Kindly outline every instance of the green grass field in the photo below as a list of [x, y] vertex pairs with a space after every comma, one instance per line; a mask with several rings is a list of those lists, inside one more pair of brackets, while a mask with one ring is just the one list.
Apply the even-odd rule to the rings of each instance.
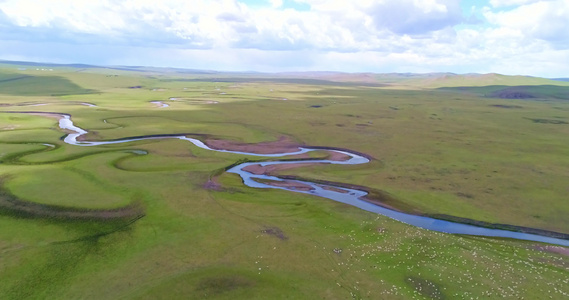
[[[569, 259], [566, 248], [521, 241], [450, 235], [421, 229], [326, 199], [284, 191], [247, 188], [235, 174], [223, 173], [216, 178], [221, 188], [208, 189], [206, 183], [223, 168], [249, 156], [208, 151], [181, 140], [168, 139], [140, 141], [104, 146], [82, 147], [65, 144], [56, 119], [16, 111], [58, 112], [71, 114], [76, 125], [89, 131], [88, 140], [103, 140], [155, 134], [201, 134], [220, 139], [251, 143], [276, 140], [283, 135], [305, 145], [347, 148], [374, 156], [372, 163], [352, 166], [322, 165], [285, 170], [279, 174], [360, 185], [385, 191], [418, 213], [439, 214], [569, 233], [569, 204], [567, 200], [569, 168], [569, 100], [564, 99], [569, 84], [545, 79], [496, 75], [409, 79], [375, 77], [376, 81], [292, 78], [274, 75], [188, 74], [142, 68], [136, 72], [99, 68], [50, 67], [54, 71], [18, 70], [16, 65], [3, 64], [0, 73], [0, 292], [1, 299], [468, 299], [487, 298], [561, 299], [569, 296]], [[120, 217], [54, 218], [40, 212], [45, 209], [95, 213], [122, 209], [136, 205], [135, 215], [126, 210]], [[535, 97], [521, 99], [501, 99], [493, 92], [514, 87]], [[28, 204], [39, 213], [22, 214], [5, 205], [17, 201]], [[163, 101], [171, 106], [160, 109], [150, 101]]]

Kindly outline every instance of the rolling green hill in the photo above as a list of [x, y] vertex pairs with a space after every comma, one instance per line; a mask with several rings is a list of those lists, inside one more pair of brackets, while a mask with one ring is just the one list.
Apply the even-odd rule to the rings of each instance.
[[[281, 190], [245, 187], [240, 177], [223, 171], [231, 164], [260, 157], [204, 150], [176, 137], [85, 147], [66, 144], [61, 138], [66, 135], [51, 112], [70, 114], [75, 125], [87, 130], [86, 140], [113, 140], [146, 135], [186, 134], [206, 142], [247, 144], [285, 140], [302, 145], [345, 148], [374, 157], [370, 163], [359, 165], [313, 165], [274, 171], [278, 174], [360, 186], [391, 196], [388, 205], [420, 214], [441, 215], [569, 233], [567, 179], [569, 172], [569, 102], [564, 99], [568, 83], [522, 76], [434, 74], [375, 74], [321, 73], [280, 75], [163, 71], [158, 68], [131, 67], [51, 66], [52, 72], [6, 64], [0, 67], [0, 293], [2, 299], [477, 299], [562, 299], [569, 295], [569, 248], [534, 242], [448, 234], [425, 230], [328, 199]], [[327, 156], [320, 151], [300, 158]]]
[[58, 76], [20, 74], [16, 73], [0, 72], [0, 94], [19, 96], [56, 96], [71, 95], [96, 93], [96, 91], [80, 87], [64, 77]]
[[507, 99], [540, 99], [563, 100], [569, 100], [569, 86], [551, 85], [523, 85], [517, 86], [495, 85], [491, 85], [487, 86], [478, 86], [474, 87], [468, 86], [439, 88], [442, 90], [471, 93], [485, 97]]

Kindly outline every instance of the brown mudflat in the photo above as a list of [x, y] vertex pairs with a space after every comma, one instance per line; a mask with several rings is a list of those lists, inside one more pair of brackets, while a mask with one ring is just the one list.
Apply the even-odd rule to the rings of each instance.
[[259, 164], [250, 165], [242, 169], [245, 171], [256, 175], [268, 175], [276, 171], [277, 171], [296, 168], [309, 165], [314, 165], [318, 163], [292, 163], [290, 164], [281, 164], [262, 166]]
[[536, 246], [535, 249], [538, 250], [553, 253], [569, 256], [569, 248], [560, 246], [553, 246], [547, 245], [545, 246]]
[[211, 148], [219, 150], [226, 150], [262, 154], [268, 154], [287, 153], [299, 151], [299, 148], [301, 145], [295, 142], [289, 137], [281, 136], [278, 141], [268, 142], [263, 142], [254, 144], [242, 143], [234, 141], [223, 140], [213, 139], [208, 139], [204, 142]]
[[309, 191], [314, 189], [309, 185], [303, 183], [287, 180], [283, 181], [269, 181], [263, 182], [269, 185], [279, 187], [283, 187], [289, 189], [304, 191]]

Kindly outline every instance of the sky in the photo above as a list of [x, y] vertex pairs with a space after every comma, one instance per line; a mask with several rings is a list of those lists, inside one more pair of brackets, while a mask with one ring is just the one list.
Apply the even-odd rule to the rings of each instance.
[[249, 71], [272, 72], [313, 71], [370, 72], [380, 73], [409, 72], [500, 73], [510, 75], [528, 75], [546, 77], [569, 77], [569, 0], [250, 0], [0, 0], [0, 59], [61, 63], [82, 63], [100, 65], [158, 66], [226, 71]]

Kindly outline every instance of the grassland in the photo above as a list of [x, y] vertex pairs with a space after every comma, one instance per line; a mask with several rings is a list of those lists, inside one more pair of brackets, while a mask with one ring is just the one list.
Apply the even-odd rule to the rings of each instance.
[[[120, 209], [136, 203], [145, 216], [111, 219], [52, 218], [41, 215], [22, 215], [5, 208], [0, 213], [0, 293], [3, 299], [315, 299], [372, 299], [549, 298], [560, 299], [569, 296], [569, 257], [561, 254], [563, 248], [518, 241], [449, 235], [420, 229], [329, 200], [277, 190], [259, 190], [245, 187], [236, 175], [224, 173], [215, 179], [221, 188], [209, 189], [206, 184], [221, 169], [247, 156], [207, 151], [180, 140], [157, 140], [93, 147], [80, 147], [64, 144], [55, 119], [26, 114], [0, 113], [1, 201], [12, 199], [31, 203], [93, 212]], [[156, 70], [79, 69], [51, 67], [54, 71], [18, 70], [16, 66], [6, 66], [0, 78], [0, 111], [64, 112], [72, 115], [76, 125], [89, 130], [89, 140], [169, 133], [194, 134], [251, 143], [276, 140], [283, 135], [307, 145], [349, 148], [375, 157], [371, 164], [352, 166], [316, 166], [284, 171], [280, 174], [361, 185], [385, 191], [407, 205], [423, 213], [444, 214], [490, 222], [511, 224], [569, 233], [567, 193], [569, 169], [569, 125], [559, 122], [535, 122], [539, 120], [569, 121], [569, 102], [538, 87], [532, 99], [502, 99], [486, 97], [487, 91], [455, 89], [464, 86], [529, 86], [556, 85], [555, 94], [563, 93], [567, 83], [511, 77], [455, 78], [388, 80], [335, 82], [333, 78], [311, 78], [224, 74], [186, 74]], [[8, 84], [31, 78], [41, 84]], [[159, 109], [149, 101], [163, 101], [171, 106]]]

